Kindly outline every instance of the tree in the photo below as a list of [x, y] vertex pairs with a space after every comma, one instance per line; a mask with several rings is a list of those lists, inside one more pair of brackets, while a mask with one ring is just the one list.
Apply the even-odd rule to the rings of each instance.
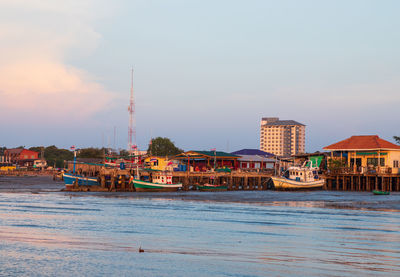
[[[70, 151], [66, 149], [58, 149], [56, 146], [52, 145], [53, 146], [49, 146], [44, 149], [44, 158], [49, 166], [53, 166], [60, 167], [58, 168], [64, 167], [64, 161], [67, 160], [72, 160], [73, 158], [73, 152]], [[38, 146], [36, 147], [32, 147], [28, 149], [34, 151], [41, 153], [42, 147]]]
[[48, 165], [52, 166], [55, 164], [56, 167], [64, 167], [64, 161], [73, 159], [73, 152], [70, 151], [66, 149], [59, 149], [55, 146], [53, 145], [45, 148], [44, 153], [44, 157], [46, 160]]
[[340, 168], [345, 166], [345, 163], [343, 159], [335, 159], [329, 158], [328, 161], [328, 169], [331, 170], [335, 170], [340, 169]]
[[129, 156], [129, 152], [127, 150], [123, 149], [122, 148], [119, 152], [119, 155], [122, 157], [128, 157]]
[[151, 142], [147, 151], [147, 153], [152, 155], [159, 156], [171, 156], [179, 154], [183, 152], [183, 150], [176, 147], [172, 141], [168, 138], [157, 137], [157, 138], [151, 140]]
[[78, 156], [80, 158], [96, 158], [101, 159], [104, 157], [105, 149], [106, 148], [84, 148], [79, 151]]
[[393, 136], [393, 137], [398, 145], [399, 143], [400, 145], [400, 137], [398, 136]]

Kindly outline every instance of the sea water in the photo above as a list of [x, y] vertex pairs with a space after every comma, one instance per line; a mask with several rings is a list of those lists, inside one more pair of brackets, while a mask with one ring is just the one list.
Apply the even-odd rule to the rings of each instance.
[[292, 192], [258, 191], [150, 193], [82, 193], [60, 192], [62, 184], [53, 182], [48, 179], [22, 179], [17, 182], [13, 179], [2, 177], [0, 181], [0, 276], [328, 276], [400, 276], [400, 194], [394, 193], [388, 196], [375, 196], [368, 192], [338, 192], [328, 191]]

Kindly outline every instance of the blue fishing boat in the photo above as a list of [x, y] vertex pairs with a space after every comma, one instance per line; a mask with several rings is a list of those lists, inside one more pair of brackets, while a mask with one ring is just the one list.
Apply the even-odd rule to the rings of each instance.
[[98, 186], [100, 185], [96, 177], [87, 177], [80, 175], [69, 173], [64, 173], [63, 176], [66, 188], [68, 190], [72, 189], [75, 186]]
[[75, 187], [84, 186], [98, 186], [100, 185], [96, 177], [88, 177], [81, 175], [76, 174], [75, 168], [76, 162], [76, 151], [79, 149], [75, 149], [75, 146], [72, 146], [71, 149], [74, 153], [73, 173], [64, 173], [63, 176], [64, 181], [66, 190], [70, 190], [74, 188], [75, 185]]

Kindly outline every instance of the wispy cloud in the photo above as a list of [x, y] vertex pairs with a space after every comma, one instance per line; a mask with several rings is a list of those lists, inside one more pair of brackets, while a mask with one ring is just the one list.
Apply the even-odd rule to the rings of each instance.
[[47, 121], [60, 120], [73, 117], [88, 118], [101, 109], [111, 100], [112, 94], [105, 88], [88, 72], [67, 63], [68, 56], [73, 53], [74, 57], [79, 56], [83, 57], [95, 48], [101, 37], [92, 27], [98, 12], [94, 1], [83, 0], [75, 1], [45, 1], [33, 0], [29, 1], [13, 0], [0, 0], [0, 7], [0, 72], [0, 109], [1, 121], [12, 118], [16, 120], [33, 118]]

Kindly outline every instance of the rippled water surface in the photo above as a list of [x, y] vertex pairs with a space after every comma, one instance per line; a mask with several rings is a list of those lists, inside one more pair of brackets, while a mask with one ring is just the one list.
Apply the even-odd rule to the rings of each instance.
[[[16, 179], [0, 177], [0, 276], [100, 276], [104, 275], [131, 276], [341, 276], [400, 276], [400, 194], [393, 193], [388, 196], [376, 196], [366, 193], [311, 191], [313, 192], [279, 192], [269, 191], [223, 192], [135, 193], [76, 193], [60, 192], [62, 185], [47, 178], [22, 178]], [[138, 252], [140, 246], [145, 253]]]

